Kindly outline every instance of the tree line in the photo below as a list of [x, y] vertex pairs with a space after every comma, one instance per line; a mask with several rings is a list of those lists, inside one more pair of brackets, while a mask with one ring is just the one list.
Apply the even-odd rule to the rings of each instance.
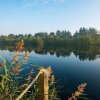
[[55, 32], [50, 32], [49, 34], [46, 32], [40, 32], [33, 34], [35, 35], [29, 34], [24, 34], [26, 35], [21, 34], [15, 35], [16, 34], [2, 35], [0, 37], [0, 44], [9, 44], [7, 45], [11, 44], [10, 45], [15, 43], [20, 40], [23, 39], [26, 45], [29, 45], [30, 44], [34, 46], [38, 46], [42, 48], [48, 46], [56, 46], [54, 47], [59, 46], [83, 46], [96, 45], [100, 45], [100, 31], [96, 30], [98, 29], [92, 28], [87, 28], [83, 27], [78, 30], [80, 31], [76, 31], [73, 36], [70, 31], [63, 30], [63, 31], [58, 30]]

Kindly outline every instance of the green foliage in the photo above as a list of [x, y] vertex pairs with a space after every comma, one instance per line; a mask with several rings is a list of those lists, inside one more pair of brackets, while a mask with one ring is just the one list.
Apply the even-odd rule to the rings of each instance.
[[[10, 61], [8, 61], [6, 57], [0, 56], [0, 60], [3, 62], [0, 62], [0, 99], [5, 100], [15, 100], [18, 96], [19, 94], [23, 92], [25, 88], [29, 85], [34, 78], [34, 73], [33, 69], [29, 70], [31, 71], [27, 73], [24, 73], [24, 75], [20, 74], [26, 69], [30, 67], [26, 67], [25, 64], [26, 64], [30, 65], [29, 64], [27, 61], [28, 57], [30, 57], [28, 51], [26, 51], [24, 55], [20, 55], [20, 51], [22, 50], [24, 43], [24, 41], [22, 40], [18, 42], [16, 47], [17, 51], [15, 53], [14, 51], [13, 59]], [[33, 100], [31, 99], [35, 100], [39, 100], [37, 99], [39, 94], [38, 84], [38, 80], [36, 80], [36, 81], [33, 85], [21, 99], [22, 100]], [[53, 98], [53, 95], [56, 99], [57, 94], [56, 87], [55, 89], [54, 82], [50, 81], [49, 84], [53, 83], [52, 84], [52, 88], [48, 90], [52, 92], [52, 96], [49, 97]], [[31, 64], [36, 67], [41, 67], [36, 65], [35, 65]], [[24, 68], [22, 67], [24, 64]], [[51, 85], [50, 86], [51, 88]]]
[[36, 33], [33, 37], [33, 35], [29, 33], [30, 34], [24, 34], [26, 35], [20, 34], [18, 35], [10, 34], [7, 36], [1, 35], [0, 38], [0, 44], [5, 44], [9, 45], [8, 44], [12, 45], [16, 43], [16, 41], [21, 40], [19, 39], [23, 39], [26, 45], [32, 44], [34, 46], [40, 46], [42, 48], [45, 46], [49, 46], [47, 45], [52, 46], [50, 45], [55, 46], [60, 46], [64, 45], [65, 46], [72, 45], [76, 46], [74, 45], [87, 45], [85, 46], [94, 45], [100, 45], [100, 34], [99, 34], [100, 32], [94, 28], [88, 28], [90, 29], [86, 28], [83, 27], [78, 30], [80, 31], [76, 31], [72, 37], [71, 32], [64, 30], [62, 31], [58, 30], [54, 33], [55, 32], [51, 32], [49, 35], [47, 32], [42, 32]]

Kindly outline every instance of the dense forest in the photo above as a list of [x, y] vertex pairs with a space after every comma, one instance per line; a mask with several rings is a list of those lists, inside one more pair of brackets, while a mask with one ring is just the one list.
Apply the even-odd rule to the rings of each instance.
[[35, 33], [34, 35], [30, 34], [24, 34], [26, 35], [21, 34], [17, 35], [12, 34], [6, 35], [1, 35], [0, 38], [0, 44], [11, 44], [9, 45], [16, 43], [16, 41], [23, 39], [24, 40], [26, 45], [31, 44], [31, 45], [41, 47], [52, 46], [56, 47], [57, 46], [83, 46], [96, 45], [100, 45], [100, 31], [96, 30], [98, 29], [92, 28], [85, 28], [83, 27], [78, 30], [80, 31], [76, 31], [73, 36], [70, 31], [63, 30], [63, 31], [58, 30], [54, 33], [55, 32], [52, 32], [48, 34], [47, 32], [43, 32]]

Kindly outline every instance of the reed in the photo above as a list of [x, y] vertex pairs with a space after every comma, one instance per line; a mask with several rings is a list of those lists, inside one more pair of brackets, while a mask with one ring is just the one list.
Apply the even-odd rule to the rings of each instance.
[[71, 97], [68, 97], [68, 100], [78, 100], [79, 97], [84, 94], [84, 91], [87, 85], [87, 83], [84, 83], [78, 86], [76, 91], [74, 93], [73, 92]]
[[[18, 42], [15, 47], [16, 47], [16, 51], [14, 53], [13, 58], [10, 62], [6, 57], [2, 56], [0, 56], [0, 57], [2, 61], [1, 63], [0, 61], [0, 100], [15, 100], [15, 98], [17, 98], [19, 94], [23, 92], [24, 90], [34, 79], [33, 77], [35, 72], [34, 73], [33, 69], [29, 72], [24, 75], [20, 75], [21, 72], [26, 69], [30, 67], [26, 67], [22, 68], [23, 63], [25, 67], [25, 64], [28, 64], [27, 59], [28, 61], [29, 55], [29, 51], [27, 51], [23, 54], [25, 55], [20, 55], [20, 52], [23, 50], [24, 46], [24, 41], [22, 40]], [[32, 100], [37, 100], [37, 99], [39, 95], [39, 92], [38, 81], [37, 79], [34, 83], [34, 84], [21, 99], [22, 100], [30, 100], [34, 99]], [[58, 94], [55, 92], [54, 79], [54, 74], [51, 78], [51, 76], [48, 77], [50, 77], [49, 84], [50, 89], [49, 87], [50, 96], [49, 94], [49, 100], [51, 100], [50, 98], [53, 98], [54, 95], [56, 97], [55, 93]], [[48, 69], [47, 67], [48, 73], [49, 74], [53, 73], [52, 72], [50, 66]], [[39, 67], [39, 70], [44, 69], [44, 67]], [[36, 66], [38, 65], [33, 65]], [[51, 94], [52, 91], [52, 96]], [[52, 89], [51, 87], [52, 85]]]
[[[29, 68], [30, 67], [26, 67], [22, 68], [23, 63], [24, 65], [28, 63], [27, 61], [29, 56], [29, 51], [26, 51], [23, 56], [22, 54], [20, 59], [20, 52], [23, 50], [24, 46], [24, 41], [22, 40], [17, 43], [16, 44], [16, 52], [15, 50], [14, 55], [12, 61], [9, 62], [6, 57], [0, 56], [0, 57], [2, 61], [0, 63], [0, 100], [32, 100], [39, 100], [39, 96], [43, 94], [38, 91], [40, 91], [39, 86], [39, 82], [41, 80], [43, 81], [43, 79], [41, 79], [39, 80], [39, 75], [41, 75], [42, 72], [45, 72], [47, 73], [43, 75], [45, 76], [40, 76], [45, 78], [46, 78], [47, 82], [49, 83], [45, 84], [47, 87], [45, 91], [49, 93], [47, 94], [46, 94], [49, 100], [61, 100], [58, 97], [58, 92], [55, 85], [56, 84], [55, 77], [52, 73], [51, 67], [46, 68], [46, 72], [45, 70], [44, 67], [41, 67], [37, 65], [32, 65], [34, 66], [38, 66], [39, 73], [37, 74], [35, 78], [33, 78], [34, 74], [35, 73], [33, 69], [32, 69], [26, 74], [22, 76], [20, 73], [21, 72], [27, 68]], [[73, 94], [72, 92], [72, 96], [67, 99], [69, 100], [76, 100], [83, 94], [85, 89], [87, 85], [85, 82], [77, 87], [77, 89]], [[44, 81], [45, 83], [45, 79]], [[42, 100], [44, 100], [43, 98]]]

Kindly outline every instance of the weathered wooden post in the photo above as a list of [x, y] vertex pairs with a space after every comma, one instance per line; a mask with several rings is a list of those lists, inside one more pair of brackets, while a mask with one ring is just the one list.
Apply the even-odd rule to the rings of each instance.
[[41, 73], [38, 79], [39, 85], [39, 100], [48, 100], [48, 91], [49, 87], [48, 84], [50, 83], [48, 83], [51, 72], [51, 67], [46, 68], [48, 69], [44, 69], [44, 68], [39, 70], [41, 70]]
[[49, 67], [46, 69], [42, 67], [41, 69], [40, 67], [40, 70], [38, 74], [36, 76], [32, 81], [25, 89], [15, 100], [20, 100], [28, 90], [29, 90], [36, 80], [38, 80], [39, 84], [39, 91], [40, 95], [39, 96], [39, 100], [48, 100], [48, 90], [49, 86], [47, 85], [50, 83], [48, 83], [50, 75], [51, 75], [52, 71], [51, 72], [51, 67]]

